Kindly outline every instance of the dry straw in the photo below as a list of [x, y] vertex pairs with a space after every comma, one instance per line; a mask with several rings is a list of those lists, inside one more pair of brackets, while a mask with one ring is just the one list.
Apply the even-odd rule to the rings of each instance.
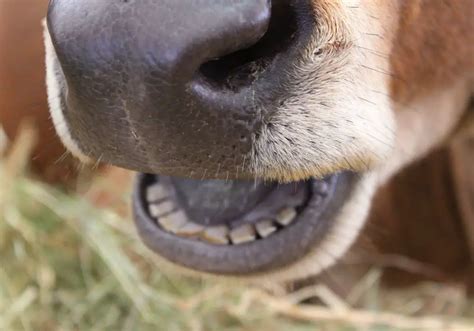
[[[27, 126], [7, 155], [0, 160], [0, 330], [167, 330], [193, 330], [197, 331], [226, 330], [448, 330], [474, 330], [474, 323], [467, 313], [471, 306], [456, 288], [440, 291], [441, 284], [426, 284], [423, 296], [416, 290], [403, 294], [383, 291], [375, 280], [380, 271], [375, 270], [358, 285], [351, 298], [341, 299], [322, 285], [309, 287], [292, 294], [278, 297], [259, 289], [232, 286], [179, 277], [170, 278], [161, 273], [154, 257], [137, 238], [129, 220], [121, 218], [114, 210], [98, 209], [79, 195], [69, 194], [27, 177], [27, 161], [34, 139], [34, 131]], [[433, 303], [456, 308], [443, 315], [433, 315]], [[325, 304], [304, 306], [301, 301], [316, 297]]]

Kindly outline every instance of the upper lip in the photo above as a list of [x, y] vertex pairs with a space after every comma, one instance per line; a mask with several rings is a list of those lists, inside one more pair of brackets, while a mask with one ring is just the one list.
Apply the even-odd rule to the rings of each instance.
[[[187, 268], [213, 274], [234, 275], [251, 275], [278, 269], [285, 267], [302, 258], [317, 245], [331, 225], [331, 220], [337, 212], [348, 194], [352, 185], [354, 176], [350, 173], [342, 173], [326, 178], [327, 192], [318, 192], [321, 181], [312, 179], [303, 184], [309, 186], [309, 194], [304, 205], [299, 208], [294, 220], [291, 224], [261, 240], [247, 240], [245, 230], [238, 235], [243, 237], [236, 239], [230, 238], [229, 242], [235, 245], [213, 243], [208, 240], [201, 240], [194, 238], [188, 238], [174, 234], [173, 225], [168, 230], [166, 224], [160, 226], [160, 221], [150, 215], [149, 208], [146, 197], [146, 187], [155, 180], [155, 176], [142, 174], [138, 175], [135, 187], [133, 202], [135, 220], [139, 233], [146, 245], [163, 257], [171, 262]], [[164, 212], [172, 212], [187, 213], [179, 208]]]
[[[211, 48], [223, 46], [212, 38], [206, 39], [207, 33], [232, 33], [232, 26], [219, 26], [219, 20], [199, 22], [199, 14], [189, 10], [171, 20], [168, 24], [176, 25], [181, 32], [171, 34], [157, 19], [141, 22], [133, 17], [137, 10], [155, 18], [170, 12], [166, 2], [148, 7], [145, 2], [118, 5], [106, 2], [86, 1], [80, 9], [68, 1], [51, 2], [47, 22], [52, 44], [50, 57], [55, 57], [50, 69], [58, 81], [62, 114], [69, 133], [80, 151], [89, 158], [137, 171], [196, 178], [250, 178], [258, 174], [253, 159], [255, 143], [268, 120], [276, 111], [294, 83], [292, 73], [293, 63], [303, 58], [303, 46], [308, 45], [315, 23], [309, 1], [273, 1], [267, 31], [258, 29], [253, 37], [223, 50], [211, 52]], [[246, 8], [262, 9], [261, 19], [268, 15], [269, 1], [242, 1]], [[185, 27], [187, 15], [196, 19], [196, 27]], [[228, 19], [236, 24], [246, 18], [237, 13]], [[107, 25], [107, 21], [119, 14], [122, 18]], [[233, 44], [232, 39], [224, 38], [222, 42]], [[200, 35], [199, 23], [204, 34]], [[171, 1], [169, 7], [176, 5]]]

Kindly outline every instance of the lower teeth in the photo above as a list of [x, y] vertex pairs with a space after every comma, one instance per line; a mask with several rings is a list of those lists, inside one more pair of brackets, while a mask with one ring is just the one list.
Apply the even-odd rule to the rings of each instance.
[[267, 219], [261, 221], [256, 224], [256, 229], [261, 238], [265, 238], [267, 237], [274, 232], [277, 231], [277, 228], [271, 219]]
[[229, 230], [230, 229], [226, 226], [224, 225], [222, 226], [208, 227], [204, 229], [201, 238], [203, 240], [213, 244], [228, 244], [229, 242], [228, 236]]
[[229, 235], [231, 240], [233, 244], [239, 244], [247, 242], [255, 241], [256, 239], [256, 232], [254, 226], [250, 224], [246, 224], [232, 230]]
[[[204, 226], [190, 221], [182, 210], [177, 210], [166, 213], [159, 212], [159, 205], [151, 204], [149, 207], [149, 213], [151, 217], [155, 219], [162, 229], [168, 232], [184, 238], [191, 238], [200, 239], [209, 243], [216, 244], [227, 244], [230, 242], [235, 245], [241, 244], [254, 241], [260, 238], [265, 238], [278, 231], [277, 223], [284, 227], [290, 225], [296, 217], [296, 210], [287, 208], [282, 210], [276, 220], [264, 219], [254, 224], [244, 224], [231, 230], [226, 225], [216, 226]], [[161, 216], [155, 216], [158, 212]]]
[[154, 183], [149, 186], [146, 191], [146, 199], [148, 203], [148, 211], [150, 215], [164, 231], [168, 232], [180, 237], [203, 241], [211, 244], [222, 245], [226, 245], [230, 244], [237, 245], [247, 243], [266, 238], [286, 227], [291, 225], [297, 219], [297, 212], [295, 207], [286, 207], [282, 208], [272, 217], [266, 216], [259, 220], [252, 221], [251, 223], [240, 222], [236, 222], [237, 226], [231, 227], [225, 225], [205, 226], [192, 221], [188, 216], [184, 210], [179, 208], [172, 200], [173, 195], [166, 187], [159, 183]]

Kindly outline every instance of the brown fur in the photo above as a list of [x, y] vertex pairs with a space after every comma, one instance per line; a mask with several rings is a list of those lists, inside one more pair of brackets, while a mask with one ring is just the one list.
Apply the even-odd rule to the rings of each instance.
[[[370, 237], [381, 252], [385, 254], [393, 254], [406, 257], [429, 266], [439, 271], [428, 275], [421, 275], [410, 272], [412, 277], [404, 277], [405, 281], [423, 276], [434, 279], [458, 278], [466, 272], [466, 267], [471, 263], [464, 221], [474, 222], [473, 218], [468, 220], [461, 210], [461, 204], [455, 191], [465, 183], [458, 183], [456, 176], [456, 169], [467, 165], [453, 160], [453, 149], [446, 147], [434, 152], [424, 159], [410, 166], [397, 175], [386, 185], [380, 189], [374, 202], [369, 222], [364, 236]], [[391, 278], [400, 280], [400, 273], [402, 268], [392, 268]]]
[[[472, 136], [463, 137], [450, 143], [399, 173], [390, 182], [380, 189], [374, 202], [369, 223], [364, 235], [371, 237], [382, 252], [402, 255], [436, 268], [446, 277], [471, 279], [470, 269], [474, 264], [474, 203], [472, 161]], [[442, 0], [402, 0], [401, 4], [398, 30], [391, 56], [392, 75], [391, 88], [392, 98], [396, 104], [407, 105], [417, 99], [429, 96], [466, 78], [468, 93], [472, 93], [474, 66], [474, 22], [472, 18], [474, 2], [467, 0], [452, 1]], [[415, 110], [426, 121], [448, 121], [446, 116], [438, 117], [436, 109]], [[407, 281], [417, 279], [421, 275], [407, 274], [393, 268], [389, 278]], [[413, 117], [405, 115], [399, 123], [406, 123]], [[425, 131], [427, 140], [432, 132]]]
[[[0, 122], [10, 140], [14, 139], [21, 124], [26, 119], [32, 120], [38, 132], [38, 139], [32, 161], [36, 170], [42, 174], [47, 180], [62, 181], [75, 176], [75, 162], [70, 158], [60, 159], [67, 152], [56, 135], [51, 121], [49, 117], [45, 84], [44, 61], [44, 52], [41, 21], [44, 17], [47, 9], [48, 0], [35, 0], [33, 5], [31, 1], [3, 0], [0, 3], [0, 44], [3, 48], [0, 52]], [[55, 161], [62, 159], [59, 164]]]
[[472, 76], [474, 68], [474, 21], [472, 17], [474, 10], [474, 2], [470, 0], [401, 0], [398, 30], [391, 56], [391, 62], [393, 77], [391, 86], [393, 99], [397, 102], [407, 104], [415, 98], [428, 95], [434, 90], [452, 85], [461, 76]]

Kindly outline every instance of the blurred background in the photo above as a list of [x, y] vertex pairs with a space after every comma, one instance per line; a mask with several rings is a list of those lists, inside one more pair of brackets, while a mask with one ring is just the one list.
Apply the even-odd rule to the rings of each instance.
[[[353, 254], [318, 279], [282, 287], [276, 286], [264, 289], [230, 283], [201, 280], [163, 273], [153, 254], [138, 239], [130, 217], [129, 196], [133, 174], [125, 170], [97, 165], [88, 169], [76, 163], [59, 143], [48, 115], [45, 88], [41, 21], [46, 11], [48, 0], [0, 0], [0, 330], [263, 330], [474, 330], [474, 304], [467, 294], [471, 274], [464, 269], [469, 263], [465, 244], [452, 229], [442, 224], [429, 224], [435, 211], [432, 201], [443, 201], [447, 193], [441, 187], [451, 151], [444, 149], [435, 152], [397, 177], [378, 194], [371, 219]], [[412, 194], [414, 177], [421, 201], [415, 201]], [[408, 240], [414, 236], [420, 237], [415, 246]]]

